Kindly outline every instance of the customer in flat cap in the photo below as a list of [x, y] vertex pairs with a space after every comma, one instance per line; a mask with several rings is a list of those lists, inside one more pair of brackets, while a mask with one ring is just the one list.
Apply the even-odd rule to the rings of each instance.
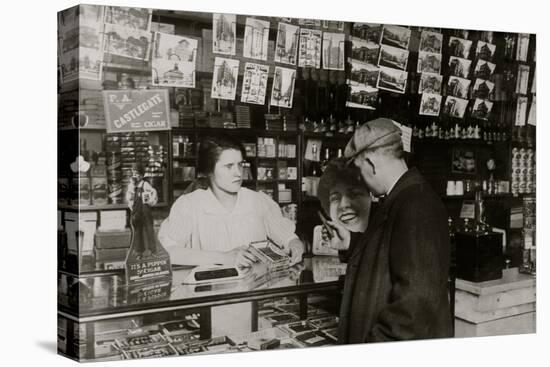
[[447, 286], [450, 258], [450, 248], [446, 210], [438, 196], [416, 169], [408, 169], [404, 156], [400, 130], [391, 119], [379, 118], [364, 124], [357, 130], [345, 149], [345, 157], [361, 171], [361, 176], [372, 194], [380, 199], [380, 203], [371, 220], [365, 233], [352, 233], [336, 220], [329, 222], [337, 232], [330, 241], [333, 248], [347, 251], [348, 264], [340, 313], [339, 343], [355, 343], [451, 337], [452, 328]]

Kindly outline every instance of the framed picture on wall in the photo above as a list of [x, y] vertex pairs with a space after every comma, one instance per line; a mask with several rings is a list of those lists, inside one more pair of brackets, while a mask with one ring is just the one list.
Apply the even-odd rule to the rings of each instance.
[[454, 147], [452, 153], [451, 172], [459, 174], [474, 174], [477, 172], [476, 155], [474, 150], [470, 148], [464, 148]]

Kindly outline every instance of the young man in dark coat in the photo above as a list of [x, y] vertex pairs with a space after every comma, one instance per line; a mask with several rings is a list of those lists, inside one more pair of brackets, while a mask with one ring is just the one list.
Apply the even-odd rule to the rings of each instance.
[[403, 157], [403, 148], [400, 129], [390, 119], [380, 118], [366, 123], [358, 129], [346, 147], [345, 156], [360, 169], [362, 177], [374, 196], [380, 198], [380, 202], [364, 234], [352, 234], [335, 221], [329, 222], [338, 232], [331, 240], [332, 247], [346, 251], [346, 260], [348, 264], [340, 313], [339, 340], [341, 344], [451, 337], [452, 329], [447, 282], [449, 274], [450, 248], [446, 211], [440, 199], [416, 169], [408, 169]]

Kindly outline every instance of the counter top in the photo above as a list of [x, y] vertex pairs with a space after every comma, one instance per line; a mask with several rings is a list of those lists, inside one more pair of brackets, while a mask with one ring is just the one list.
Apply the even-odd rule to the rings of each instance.
[[58, 277], [58, 312], [64, 316], [79, 322], [89, 322], [99, 320], [182, 309], [204, 307], [255, 300], [283, 295], [296, 295], [319, 291], [337, 290], [339, 286], [338, 277], [345, 273], [345, 264], [341, 264], [337, 257], [323, 256], [316, 256], [287, 269], [270, 273], [264, 265], [255, 264], [244, 278], [234, 281], [198, 284], [184, 284], [184, 279], [191, 272], [191, 268], [174, 267], [171, 279], [151, 281], [144, 284], [126, 286], [123, 272], [76, 277], [61, 272]]
[[503, 277], [499, 279], [476, 283], [456, 278], [456, 289], [459, 290], [475, 294], [481, 296], [499, 293], [524, 288], [535, 287], [536, 283], [536, 279], [535, 276], [526, 274], [518, 273], [517, 268], [512, 268], [503, 270]]

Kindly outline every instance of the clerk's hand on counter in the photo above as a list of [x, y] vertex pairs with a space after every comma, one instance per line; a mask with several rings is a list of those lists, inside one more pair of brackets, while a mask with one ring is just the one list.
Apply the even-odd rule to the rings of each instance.
[[300, 240], [296, 238], [296, 239], [291, 240], [289, 244], [290, 256], [291, 257], [290, 266], [291, 266], [302, 261], [302, 257], [305, 251], [305, 247], [304, 243]]
[[233, 264], [238, 267], [242, 268], [251, 267], [253, 263], [257, 262], [258, 260], [256, 256], [249, 252], [248, 246], [242, 246], [228, 252], [229, 256], [233, 257]]
[[350, 231], [341, 224], [335, 221], [326, 221], [332, 227], [333, 231], [333, 235], [330, 239], [330, 247], [337, 250], [345, 250], [349, 249], [351, 236], [350, 235]]

